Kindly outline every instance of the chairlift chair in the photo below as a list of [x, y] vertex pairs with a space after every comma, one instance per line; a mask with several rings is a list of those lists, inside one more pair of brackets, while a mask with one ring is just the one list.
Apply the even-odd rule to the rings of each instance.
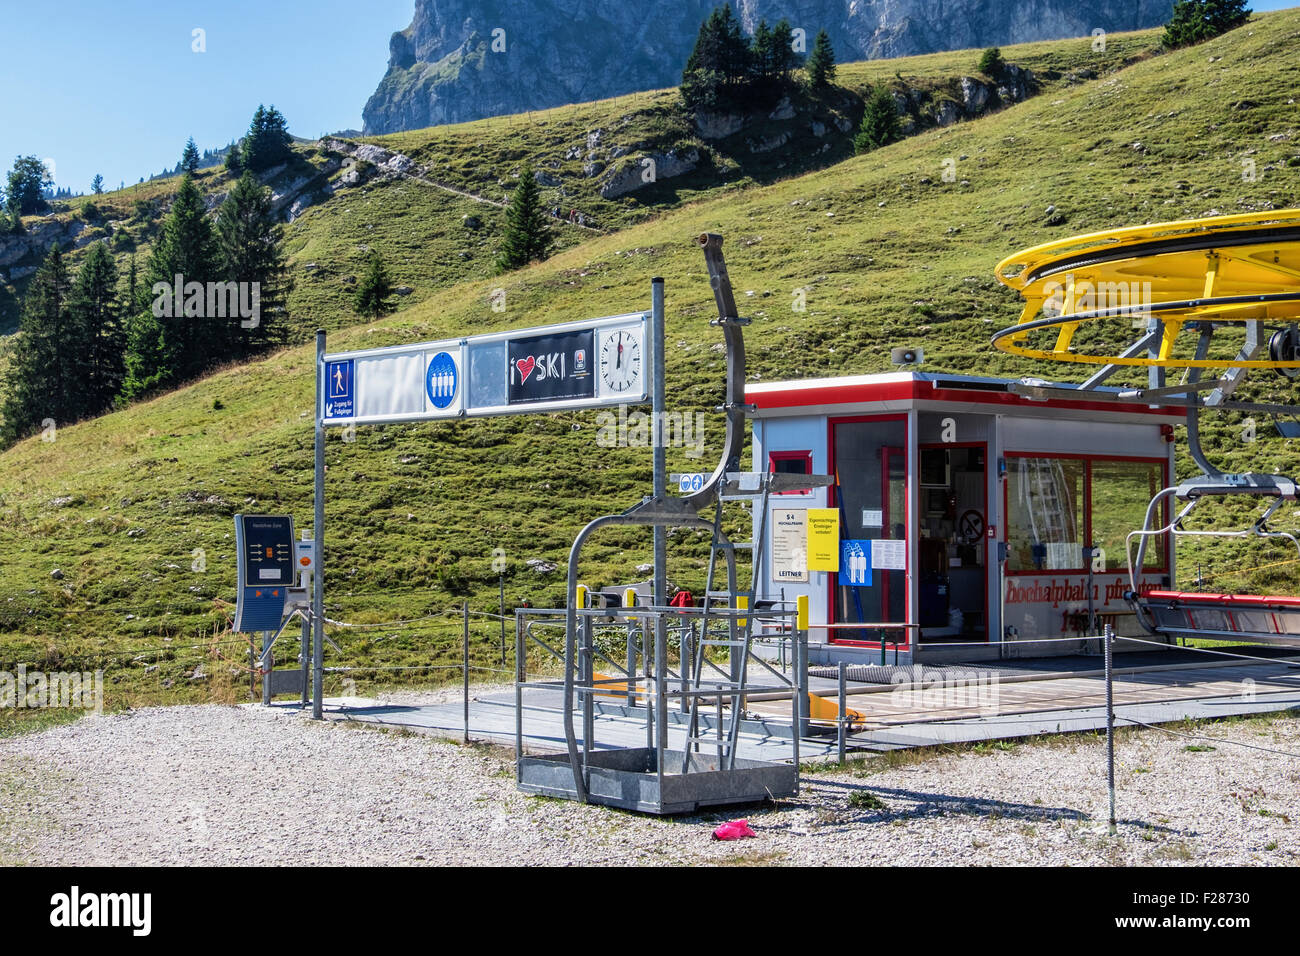
[[[1297, 500], [1296, 482], [1284, 476], [1248, 473], [1233, 475], [1203, 475], [1157, 493], [1148, 505], [1143, 528], [1126, 536], [1126, 551], [1130, 588], [1125, 597], [1136, 612], [1138, 622], [1150, 634], [1165, 637], [1199, 638], [1300, 647], [1300, 597], [1185, 592], [1169, 589], [1141, 590], [1138, 580], [1150, 538], [1168, 533], [1173, 537], [1194, 536], [1243, 539], [1254, 538], [1286, 539], [1295, 548], [1300, 561], [1300, 541], [1293, 532], [1269, 530], [1268, 522], [1285, 503]], [[1183, 521], [1202, 500], [1233, 495], [1247, 495], [1270, 500], [1266, 509], [1248, 528], [1237, 530], [1191, 530], [1183, 527]], [[1164, 502], [1172, 498], [1184, 503], [1173, 519], [1161, 527], [1151, 527]]]

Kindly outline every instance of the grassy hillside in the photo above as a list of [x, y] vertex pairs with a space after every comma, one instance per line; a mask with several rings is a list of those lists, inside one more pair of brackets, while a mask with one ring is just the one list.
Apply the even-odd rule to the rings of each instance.
[[[415, 211], [395, 216], [398, 182], [309, 212], [291, 234], [297, 263], [343, 261], [365, 235], [384, 229], [406, 245], [413, 303], [385, 321], [356, 327], [324, 291], [303, 318], [331, 327], [330, 350], [397, 343], [608, 314], [648, 305], [650, 277], [667, 277], [670, 406], [675, 410], [710, 409], [721, 397], [721, 357], [707, 278], [691, 237], [706, 229], [721, 232], [742, 310], [749, 316], [751, 379], [883, 371], [891, 344], [922, 344], [930, 369], [1049, 376], [1060, 370], [1014, 360], [988, 347], [989, 334], [1019, 314], [1017, 299], [991, 278], [997, 259], [1028, 244], [1111, 226], [1293, 205], [1300, 154], [1293, 97], [1300, 71], [1300, 12], [1286, 10], [1195, 49], [1147, 58], [1093, 80], [1069, 83], [996, 115], [927, 133], [809, 174], [709, 195], [636, 225], [574, 245], [544, 263], [502, 278], [473, 273], [434, 280], [450, 246], [427, 252], [409, 231], [427, 227]], [[304, 345], [247, 366], [221, 371], [190, 387], [102, 419], [60, 430], [54, 443], [30, 440], [0, 455], [0, 658], [56, 665], [117, 661], [109, 689], [120, 700], [190, 699], [207, 694], [208, 681], [188, 679], [197, 662], [224, 669], [190, 644], [219, 639], [234, 594], [233, 514], [242, 510], [291, 511], [305, 527], [310, 520], [312, 350]], [[496, 609], [492, 549], [506, 550], [508, 603], [558, 604], [563, 581], [528, 569], [533, 557], [562, 565], [574, 532], [591, 517], [629, 506], [649, 490], [650, 449], [598, 447], [594, 413], [362, 429], [352, 445], [331, 434], [327, 594], [329, 616], [359, 623], [417, 617], [469, 600], [475, 609]], [[345, 660], [387, 666], [455, 656], [457, 624], [438, 621], [425, 628], [341, 632]], [[648, 532], [605, 532], [593, 540], [584, 577], [593, 586], [627, 580], [650, 558]], [[1241, 444], [1230, 415], [1208, 428], [1224, 466], [1296, 471], [1293, 450], [1262, 427], [1256, 444]], [[670, 578], [699, 591], [702, 548], [678, 535], [670, 549]], [[695, 470], [715, 460], [722, 422], [710, 415], [704, 459], [671, 449], [670, 468]], [[462, 165], [490, 151], [469, 123], [459, 148]], [[447, 233], [460, 228], [456, 207], [435, 213]], [[492, 312], [488, 297], [497, 285], [506, 289], [506, 313]], [[452, 129], [405, 135], [454, 145]], [[1257, 179], [1243, 182], [1241, 158], [1255, 158]], [[807, 312], [791, 311], [797, 289], [806, 293]], [[887, 65], [845, 68], [863, 79]], [[956, 182], [942, 180], [944, 160], [955, 162]], [[1073, 58], [1082, 40], [1059, 44]], [[237, 658], [237, 644], [217, 648]]]

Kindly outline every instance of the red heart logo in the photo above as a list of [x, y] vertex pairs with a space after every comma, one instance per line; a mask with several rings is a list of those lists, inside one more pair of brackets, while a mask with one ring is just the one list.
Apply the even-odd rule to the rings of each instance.
[[536, 364], [535, 358], [530, 356], [525, 359], [515, 361], [516, 365], [521, 377], [521, 384], [525, 382], [534, 369]]

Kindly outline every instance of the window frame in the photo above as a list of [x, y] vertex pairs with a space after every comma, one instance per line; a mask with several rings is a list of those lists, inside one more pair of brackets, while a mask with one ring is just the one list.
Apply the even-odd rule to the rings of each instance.
[[[768, 465], [769, 475], [778, 473], [777, 462], [792, 461], [801, 462], [804, 466], [803, 475], [813, 475], [812, 449], [802, 449], [800, 450], [776, 450], [768, 452]], [[788, 496], [806, 496], [812, 494], [813, 488], [773, 492], [773, 495]]]
[[[1070, 454], [1030, 451], [1004, 451], [1004, 458], [1062, 460], [1081, 462], [1083, 466], [1083, 541], [1080, 548], [1080, 559], [1082, 555], [1082, 544], [1093, 541], [1093, 462], [1129, 462], [1160, 466], [1161, 490], [1170, 486], [1169, 462], [1167, 457], [1110, 455], [1098, 454]], [[1087, 563], [1074, 568], [1047, 570], [1012, 570], [1005, 561], [1003, 575], [1012, 576], [1083, 575], [1088, 573]], [[1161, 561], [1158, 566], [1141, 568], [1139, 574], [1168, 574], [1170, 565], [1169, 543], [1167, 539], [1159, 549]], [[1010, 533], [1009, 476], [1002, 481], [1003, 500], [1002, 504], [1003, 524], [1002, 542], [1006, 542]], [[1162, 504], [1161, 527], [1169, 521], [1169, 503], [1166, 499]], [[1127, 565], [1126, 557], [1125, 568], [1100, 572], [1104, 574], [1123, 573]]]

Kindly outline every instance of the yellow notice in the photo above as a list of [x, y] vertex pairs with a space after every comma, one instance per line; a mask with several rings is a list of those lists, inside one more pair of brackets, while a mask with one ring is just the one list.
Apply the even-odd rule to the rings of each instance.
[[807, 568], [811, 571], [839, 572], [839, 516], [838, 509], [827, 509], [808, 509], [806, 514], [807, 530]]

